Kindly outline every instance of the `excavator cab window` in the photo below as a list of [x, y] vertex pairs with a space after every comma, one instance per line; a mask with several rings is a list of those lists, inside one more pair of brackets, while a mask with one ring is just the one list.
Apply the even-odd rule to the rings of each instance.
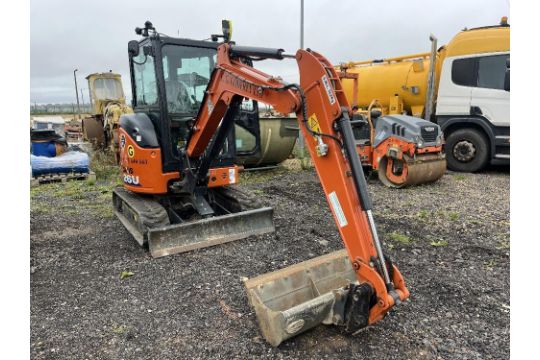
[[[180, 152], [189, 136], [190, 124], [197, 115], [216, 63], [218, 43], [171, 38], [150, 37], [138, 42], [138, 50], [133, 44], [129, 50], [130, 60], [134, 111], [147, 113], [153, 123], [161, 145], [163, 166], [163, 171], [176, 171], [180, 165]], [[235, 120], [238, 129], [249, 141], [236, 141], [234, 126], [225, 139], [219, 156], [213, 160], [212, 166], [226, 166], [236, 162], [240, 157], [260, 156], [260, 139], [258, 105], [256, 101], [249, 100], [240, 110]]]
[[154, 66], [154, 57], [146, 55], [141, 51], [137, 56], [132, 59], [133, 65], [134, 94], [136, 106], [148, 106], [157, 105], [158, 101], [156, 77]]
[[216, 49], [171, 45], [164, 45], [162, 48], [162, 56], [167, 107], [169, 114], [175, 114], [192, 118], [197, 115], [201, 103], [207, 86], [209, 82], [214, 65], [216, 56]]

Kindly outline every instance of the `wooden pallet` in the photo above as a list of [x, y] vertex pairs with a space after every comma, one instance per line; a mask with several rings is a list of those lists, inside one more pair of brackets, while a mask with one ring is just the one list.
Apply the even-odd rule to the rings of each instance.
[[58, 174], [45, 174], [36, 176], [31, 178], [31, 186], [35, 186], [48, 183], [59, 182], [65, 183], [65, 182], [73, 180], [89, 180], [94, 181], [96, 180], [96, 176], [94, 172], [90, 171], [89, 173], [83, 173], [77, 172]]

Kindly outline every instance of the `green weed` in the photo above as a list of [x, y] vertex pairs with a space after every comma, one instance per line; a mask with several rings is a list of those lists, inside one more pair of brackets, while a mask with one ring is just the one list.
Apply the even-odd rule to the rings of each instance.
[[430, 242], [430, 245], [436, 247], [443, 247], [448, 246], [448, 241], [444, 240], [434, 240]]
[[95, 174], [98, 180], [111, 180], [120, 177], [120, 171], [119, 166], [116, 162], [114, 156], [111, 152], [107, 151], [95, 151], [92, 156], [90, 167]]
[[460, 215], [459, 213], [455, 212], [450, 212], [449, 214], [448, 212], [448, 217], [451, 221], [455, 221], [459, 219]]
[[426, 210], [421, 210], [417, 213], [417, 217], [421, 219], [428, 219], [429, 217], [429, 212]]
[[387, 235], [393, 241], [398, 242], [402, 244], [409, 244], [413, 242], [413, 240], [408, 236], [397, 232], [393, 232]]
[[501, 241], [500, 241], [498, 246], [496, 248], [499, 250], [505, 250], [510, 249], [510, 242], [507, 240], [503, 240]]
[[125, 333], [125, 332], [127, 328], [125, 325], [120, 325], [114, 324], [112, 327], [112, 332], [117, 334], [121, 334]]
[[489, 260], [484, 262], [484, 267], [485, 265], [486, 269], [491, 270], [495, 267], [496, 263], [497, 262], [493, 259], [491, 259]]

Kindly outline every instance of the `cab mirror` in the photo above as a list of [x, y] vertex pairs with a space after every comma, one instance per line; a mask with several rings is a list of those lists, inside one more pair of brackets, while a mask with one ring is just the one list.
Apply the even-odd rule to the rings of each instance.
[[134, 57], [138, 56], [139, 52], [139, 46], [138, 41], [134, 40], [128, 42], [128, 53], [130, 57]]

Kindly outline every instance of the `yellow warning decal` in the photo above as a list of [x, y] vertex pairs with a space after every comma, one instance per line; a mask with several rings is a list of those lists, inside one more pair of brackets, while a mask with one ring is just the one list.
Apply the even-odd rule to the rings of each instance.
[[127, 149], [127, 153], [130, 158], [133, 158], [135, 154], [135, 151], [133, 146], [131, 145], [129, 145]]
[[[308, 127], [314, 132], [320, 133], [321, 131], [318, 120], [315, 113], [313, 113], [308, 119], [307, 124], [308, 122]], [[316, 142], [317, 140], [317, 139], [314, 135], [313, 137]]]

